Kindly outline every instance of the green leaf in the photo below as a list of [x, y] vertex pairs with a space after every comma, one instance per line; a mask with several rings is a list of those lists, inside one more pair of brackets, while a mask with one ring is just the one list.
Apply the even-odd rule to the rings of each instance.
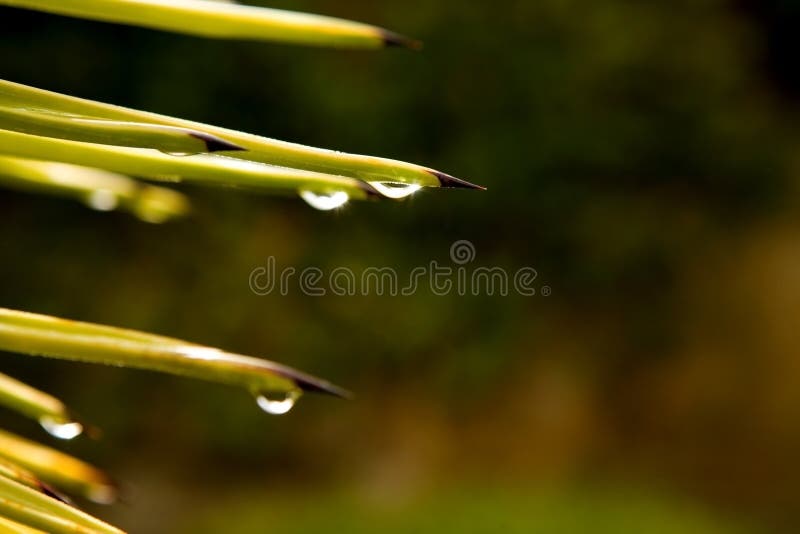
[[0, 516], [7, 518], [32, 528], [55, 534], [122, 534], [122, 531], [71, 506], [10, 480], [0, 477]]
[[31, 107], [69, 114], [75, 114], [113, 120], [159, 124], [194, 129], [212, 134], [245, 148], [247, 152], [237, 152], [236, 158], [262, 163], [355, 178], [371, 183], [397, 183], [436, 187], [481, 188], [470, 183], [429, 168], [396, 160], [367, 156], [349, 154], [285, 142], [209, 125], [87, 100], [0, 80], [0, 104], [8, 106]]
[[204, 154], [181, 157], [167, 155], [156, 151], [77, 142], [23, 134], [0, 129], [0, 154], [21, 158], [48, 160], [95, 168], [169, 182], [188, 181], [212, 185], [232, 186], [266, 192], [296, 192], [311, 191], [321, 194], [343, 192], [351, 199], [365, 199], [375, 191], [361, 181], [350, 178], [268, 165], [227, 157]]
[[50, 433], [56, 437], [63, 439], [71, 439], [81, 433], [83, 429], [82, 425], [73, 419], [66, 407], [59, 399], [31, 387], [4, 374], [0, 373], [0, 405], [7, 407], [37, 421]]
[[0, 4], [43, 11], [63, 15], [138, 26], [205, 37], [267, 41], [331, 47], [376, 49], [388, 46], [400, 46], [419, 48], [419, 43], [375, 26], [330, 17], [222, 2], [196, 0], [0, 0]]
[[261, 359], [229, 353], [216, 349], [175, 339], [129, 330], [61, 319], [0, 308], [0, 349], [18, 353], [150, 370], [179, 375], [245, 388], [256, 395], [274, 394], [296, 395], [305, 390], [347, 397], [348, 393], [329, 383], [276, 363]]
[[0, 514], [35, 528], [44, 528], [49, 532], [95, 532], [109, 534], [120, 534], [122, 531], [67, 504], [12, 480], [0, 476]]
[[181, 193], [165, 188], [142, 183], [123, 175], [102, 170], [67, 164], [26, 159], [0, 155], [0, 185], [17, 190], [62, 196], [76, 199], [97, 210], [106, 211], [119, 208], [132, 213], [142, 220], [153, 223], [161, 223], [174, 218], [186, 215], [190, 209], [189, 200]]
[[55, 491], [44, 483], [38, 477], [28, 470], [14, 463], [0, 457], [0, 476], [17, 482], [35, 490], [48, 494], [54, 495]]
[[0, 430], [0, 457], [8, 462], [34, 474], [37, 478], [69, 493], [83, 497], [98, 503], [107, 504], [116, 500], [117, 490], [110, 478], [102, 471], [82, 461], [56, 450], [22, 438], [10, 433]]
[[191, 129], [143, 123], [116, 121], [76, 115], [70, 115], [44, 110], [4, 106], [0, 106], [0, 128], [28, 134], [85, 142], [111, 145], [154, 149], [173, 154], [192, 154], [210, 152], [242, 150], [239, 146], [213, 135]]
[[45, 532], [40, 530], [29, 527], [10, 520], [1, 516], [0, 517], [0, 534], [46, 534]]

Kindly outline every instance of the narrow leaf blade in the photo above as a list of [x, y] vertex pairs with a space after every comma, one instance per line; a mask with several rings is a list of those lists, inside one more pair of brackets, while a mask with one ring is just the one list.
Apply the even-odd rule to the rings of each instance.
[[27, 159], [0, 155], [0, 185], [17, 190], [73, 198], [97, 210], [107, 211], [118, 208], [130, 212], [142, 220], [153, 223], [162, 223], [172, 219], [184, 216], [190, 211], [190, 203], [186, 196], [174, 190], [142, 183], [117, 173], [68, 164]]
[[331, 17], [223, 2], [211, 2], [200, 0], [165, 1], [161, 0], [0, 0], [0, 4], [101, 21], [139, 26], [155, 29], [210, 38], [239, 39], [346, 48], [378, 49], [387, 46], [402, 46], [419, 49], [419, 43], [378, 27]]

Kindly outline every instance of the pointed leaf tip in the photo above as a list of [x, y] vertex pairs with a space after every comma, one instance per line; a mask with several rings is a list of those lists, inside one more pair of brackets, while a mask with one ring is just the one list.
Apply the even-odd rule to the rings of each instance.
[[296, 386], [304, 392], [322, 394], [349, 400], [353, 398], [353, 394], [351, 392], [324, 380], [322, 380], [290, 368], [275, 369], [277, 373], [294, 382]]
[[486, 190], [487, 188], [483, 186], [475, 184], [469, 182], [438, 171], [429, 171], [439, 180], [441, 188], [460, 188], [467, 189]]
[[208, 152], [233, 151], [246, 151], [246, 148], [213, 135], [201, 132], [196, 133], [190, 133], [189, 135], [205, 143]]
[[395, 47], [404, 48], [416, 51], [422, 50], [424, 45], [421, 41], [414, 39], [386, 30], [382, 30], [381, 37], [385, 47]]

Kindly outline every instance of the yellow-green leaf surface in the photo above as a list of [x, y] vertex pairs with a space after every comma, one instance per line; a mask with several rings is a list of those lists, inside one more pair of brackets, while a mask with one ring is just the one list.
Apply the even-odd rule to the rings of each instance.
[[68, 493], [78, 495], [99, 503], [111, 503], [116, 499], [117, 490], [110, 478], [102, 471], [82, 461], [56, 450], [22, 438], [10, 433], [0, 430], [0, 458], [31, 472], [40, 479]]
[[25, 108], [6, 106], [0, 106], [0, 128], [29, 134], [84, 142], [141, 148], [148, 148], [174, 154], [191, 154], [222, 151], [238, 151], [240, 147], [221, 138], [201, 131], [171, 126], [143, 123], [110, 120]]
[[55, 492], [31, 472], [28, 470], [4, 458], [0, 457], [0, 477], [12, 480], [38, 491], [50, 494]]
[[0, 308], [0, 350], [65, 359], [158, 371], [242, 387], [256, 394], [297, 394], [304, 390], [322, 392], [345, 397], [347, 393], [329, 383], [276, 363], [261, 359], [229, 353], [217, 349], [170, 338], [129, 330], [61, 319]]
[[0, 534], [47, 534], [43, 531], [32, 528], [10, 520], [0, 516]]
[[0, 514], [31, 527], [42, 529], [48, 532], [120, 534], [122, 531], [69, 505], [14, 481], [0, 477]]
[[17, 380], [0, 373], [0, 405], [7, 407], [37, 421], [51, 434], [62, 439], [70, 439], [82, 433], [82, 425], [74, 420], [64, 404], [58, 399], [48, 394], [31, 387]]
[[132, 213], [142, 220], [153, 223], [161, 223], [174, 218], [186, 215], [190, 209], [190, 204], [187, 198], [177, 191], [140, 182], [123, 175], [103, 170], [61, 163], [41, 161], [0, 155], [0, 185], [20, 191], [42, 193], [72, 198], [80, 201], [94, 209], [102, 211], [121, 209]]
[[0, 0], [0, 4], [43, 11], [56, 14], [138, 26], [205, 37], [269, 41], [320, 46], [375, 49], [390, 46], [419, 47], [418, 43], [378, 27], [331, 17], [223, 2], [211, 2], [202, 0]]
[[[152, 123], [194, 129], [212, 134], [243, 147], [246, 151], [236, 153], [236, 158], [269, 164], [355, 178], [372, 183], [397, 183], [436, 187], [477, 188], [481, 187], [426, 167], [410, 163], [377, 157], [349, 154], [280, 141], [232, 130], [157, 114], [140, 111], [60, 94], [6, 81], [0, 79], [0, 104], [6, 106], [31, 107], [69, 114], [75, 114], [113, 120]], [[0, 150], [4, 145], [0, 141]]]
[[164, 154], [157, 151], [77, 142], [24, 134], [0, 129], [0, 155], [31, 159], [43, 159], [89, 167], [95, 167], [110, 171], [164, 181], [174, 182], [183, 180], [213, 185], [233, 186], [263, 191], [293, 192], [312, 191], [320, 194], [342, 192], [352, 199], [363, 199], [376, 194], [372, 188], [357, 179], [268, 165], [228, 157], [205, 154], [180, 157]]

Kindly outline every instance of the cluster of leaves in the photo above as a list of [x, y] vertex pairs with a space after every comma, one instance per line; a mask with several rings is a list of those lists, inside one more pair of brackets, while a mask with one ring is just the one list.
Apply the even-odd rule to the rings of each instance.
[[[175, 190], [142, 182], [138, 179], [167, 182], [187, 181], [274, 193], [296, 193], [318, 210], [336, 209], [351, 199], [402, 199], [425, 187], [478, 187], [430, 168], [398, 161], [346, 154], [283, 142], [207, 125], [77, 98], [0, 80], [0, 185], [76, 198], [99, 210], [125, 209], [147, 222], [159, 223], [189, 213], [189, 199]], [[160, 371], [237, 386], [252, 392], [262, 410], [276, 414], [287, 412], [304, 390], [346, 397], [348, 393], [331, 384], [275, 363], [156, 335], [43, 316], [0, 308], [0, 350], [50, 357]], [[246, 6], [217, 0], [0, 0], [3, 5], [211, 37], [250, 39], [350, 48], [417, 47], [419, 43], [376, 27], [333, 18]], [[117, 492], [107, 474], [81, 461], [0, 430], [0, 532], [121, 532], [75, 508], [61, 491], [101, 503], [113, 502]], [[75, 419], [61, 401], [5, 375], [0, 375], [0, 404], [38, 421], [53, 436], [68, 440], [80, 435], [86, 426]]]

